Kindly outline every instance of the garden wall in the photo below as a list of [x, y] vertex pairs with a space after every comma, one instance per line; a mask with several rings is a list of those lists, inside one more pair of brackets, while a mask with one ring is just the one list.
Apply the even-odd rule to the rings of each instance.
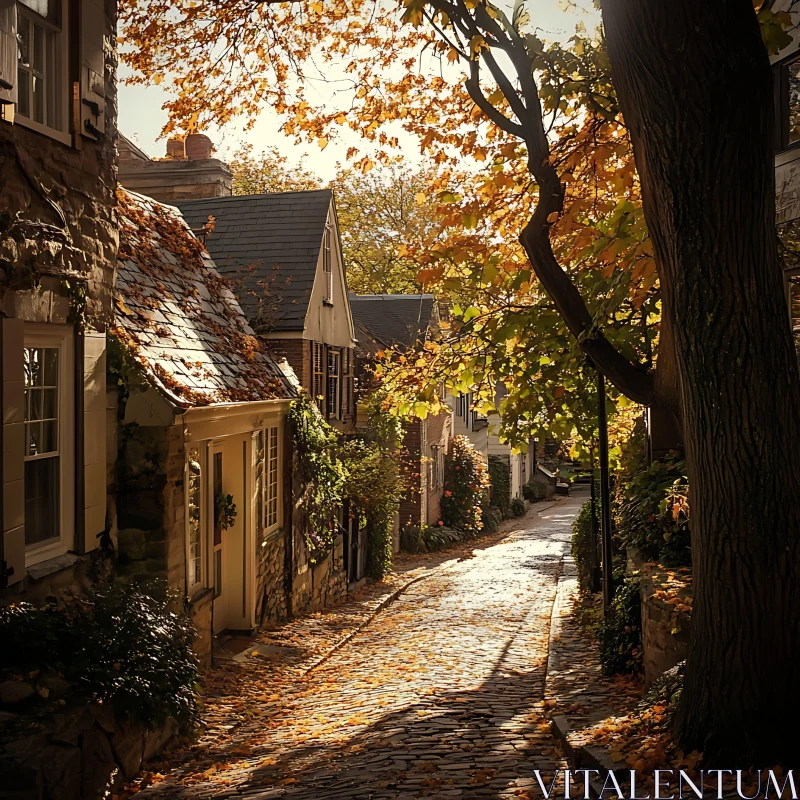
[[45, 718], [28, 714], [0, 712], [0, 796], [30, 800], [99, 800], [123, 781], [133, 779], [144, 764], [158, 754], [177, 732], [177, 724], [171, 720], [151, 731], [137, 722], [119, 719], [110, 705], [82, 704]]
[[691, 626], [692, 587], [689, 568], [665, 569], [654, 563], [641, 563], [634, 555], [633, 560], [639, 571], [641, 578], [643, 664], [646, 682], [648, 686], [662, 674], [687, 658]]

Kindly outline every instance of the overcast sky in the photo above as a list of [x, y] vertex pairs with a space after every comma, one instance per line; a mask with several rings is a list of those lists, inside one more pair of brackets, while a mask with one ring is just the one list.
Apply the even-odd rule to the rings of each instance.
[[[353, 132], [342, 129], [339, 137], [330, 143], [324, 152], [312, 145], [297, 145], [278, 131], [282, 120], [269, 108], [265, 108], [252, 130], [246, 131], [244, 120], [228, 124], [222, 130], [206, 131], [217, 148], [217, 155], [223, 159], [242, 142], [251, 143], [257, 151], [271, 145], [277, 146], [290, 160], [317, 174], [324, 181], [331, 179], [335, 172], [337, 162], [344, 162], [347, 149], [351, 146], [358, 147], [364, 156], [371, 148]], [[121, 85], [119, 92], [119, 130], [154, 158], [165, 155], [166, 145], [159, 132], [168, 119], [161, 107], [168, 95], [161, 86], [133, 86]], [[577, 11], [563, 0], [531, 0], [531, 14], [546, 40], [564, 40], [573, 34], [577, 23], [583, 21], [589, 24], [597, 20], [596, 12]], [[401, 140], [408, 149], [403, 155], [412, 162], [417, 160], [415, 140], [405, 136]], [[578, 0], [582, 7], [588, 5], [587, 0]], [[122, 75], [128, 74], [123, 67]]]

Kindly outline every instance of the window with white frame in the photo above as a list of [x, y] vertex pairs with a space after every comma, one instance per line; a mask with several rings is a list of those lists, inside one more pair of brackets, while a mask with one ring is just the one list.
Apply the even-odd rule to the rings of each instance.
[[73, 496], [74, 478], [72, 399], [72, 368], [71, 337], [66, 333], [56, 334], [26, 335], [23, 354], [24, 376], [24, 473], [25, 481], [24, 500], [25, 540], [29, 564], [63, 553], [72, 546], [74, 500]]
[[17, 101], [16, 112], [19, 116], [45, 128], [61, 132], [65, 130], [64, 122], [66, 104], [65, 63], [64, 59], [66, 46], [62, 24], [65, 16], [61, 0], [19, 0], [17, 7], [17, 31], [18, 53], [17, 78]]
[[200, 448], [191, 448], [187, 461], [187, 590], [190, 594], [194, 590], [203, 586], [203, 555], [202, 527], [203, 504], [201, 454]]
[[354, 381], [353, 374], [354, 368], [353, 359], [354, 351], [350, 348], [345, 348], [342, 352], [343, 363], [342, 380], [342, 414], [343, 418], [352, 416], [353, 412], [354, 398]]
[[323, 237], [323, 270], [325, 283], [324, 287], [323, 302], [331, 304], [333, 297], [333, 277], [331, 241], [332, 237], [332, 230], [330, 225], [326, 225]]
[[268, 532], [278, 525], [280, 520], [279, 507], [279, 456], [280, 452], [279, 443], [279, 430], [277, 426], [268, 429], [267, 463], [266, 476], [266, 528]]

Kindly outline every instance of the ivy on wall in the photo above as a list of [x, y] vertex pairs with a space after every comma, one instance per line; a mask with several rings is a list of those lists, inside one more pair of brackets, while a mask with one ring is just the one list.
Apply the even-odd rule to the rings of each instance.
[[307, 393], [303, 392], [291, 404], [288, 417], [290, 423], [302, 491], [302, 496], [294, 499], [307, 518], [304, 530], [311, 562], [316, 563], [324, 559], [331, 550], [338, 531], [335, 514], [342, 504], [345, 469], [338, 452], [338, 438], [335, 432], [321, 416]]

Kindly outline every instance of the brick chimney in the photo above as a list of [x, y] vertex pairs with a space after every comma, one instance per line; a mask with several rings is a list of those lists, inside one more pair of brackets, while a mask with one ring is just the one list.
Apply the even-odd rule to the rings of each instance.
[[[228, 196], [232, 194], [232, 175], [226, 164], [212, 156], [213, 146], [210, 137], [197, 133], [168, 139], [166, 147], [166, 157], [161, 159], [146, 159], [146, 155], [122, 135], [118, 138], [119, 162], [119, 181], [124, 187], [166, 203], [175, 203], [181, 200]], [[127, 157], [128, 149], [137, 151], [137, 158]]]
[[185, 145], [185, 140], [180, 137], [174, 137], [167, 140], [166, 154], [167, 158], [176, 159], [180, 159], [182, 160], [186, 158]]
[[185, 155], [187, 159], [194, 161], [210, 160], [212, 151], [212, 143], [208, 136], [201, 134], [188, 134], [185, 140]]

